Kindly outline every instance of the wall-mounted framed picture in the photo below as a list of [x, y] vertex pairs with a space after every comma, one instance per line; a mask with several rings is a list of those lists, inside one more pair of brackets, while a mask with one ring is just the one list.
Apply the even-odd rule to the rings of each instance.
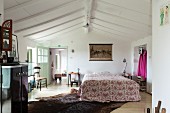
[[114, 44], [89, 44], [89, 51], [90, 57], [89, 61], [113, 61], [112, 58], [112, 45]]
[[7, 20], [3, 22], [1, 29], [1, 45], [2, 49], [1, 47], [2, 51], [12, 51], [12, 20]]

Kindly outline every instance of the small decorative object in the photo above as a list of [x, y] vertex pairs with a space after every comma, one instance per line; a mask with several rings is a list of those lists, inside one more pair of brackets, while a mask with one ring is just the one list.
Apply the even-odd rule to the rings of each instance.
[[74, 53], [74, 49], [70, 50], [73, 52], [71, 53]]
[[89, 44], [90, 57], [90, 61], [112, 61], [112, 44]]
[[123, 73], [125, 76], [127, 64], [127, 62], [125, 58], [123, 59], [123, 63], [125, 63], [125, 67]]
[[4, 51], [12, 51], [12, 20], [5, 20], [7, 21], [3, 22], [1, 29], [1, 38], [2, 36], [1, 41], [1, 48], [2, 46], [1, 50]]

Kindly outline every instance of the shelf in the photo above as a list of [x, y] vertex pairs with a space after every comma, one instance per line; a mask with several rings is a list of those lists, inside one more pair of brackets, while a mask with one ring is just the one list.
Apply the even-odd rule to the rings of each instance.
[[13, 66], [21, 64], [18, 62], [12, 62], [14, 63], [0, 63], [1, 66]]

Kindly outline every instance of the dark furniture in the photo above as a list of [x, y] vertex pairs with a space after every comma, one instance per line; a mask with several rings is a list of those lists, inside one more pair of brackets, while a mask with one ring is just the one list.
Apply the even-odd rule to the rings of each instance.
[[41, 90], [42, 85], [45, 85], [47, 89], [47, 78], [45, 77], [37, 77], [35, 80], [37, 84], [37, 86], [35, 87], [40, 88], [40, 92]]
[[[80, 78], [80, 73], [72, 72], [70, 72], [69, 75], [68, 81], [69, 81], [72, 88], [73, 84], [76, 84], [77, 87], [80, 86], [81, 83]], [[69, 82], [68, 85], [69, 87]]]
[[55, 78], [56, 82], [58, 78], [61, 84], [62, 78], [62, 74], [55, 74]]
[[39, 87], [41, 92], [41, 87], [45, 85], [47, 89], [47, 78], [45, 77], [41, 77], [40, 75], [40, 71], [41, 67], [37, 66], [35, 67], [34, 68], [34, 75], [35, 83], [37, 90]]
[[[28, 105], [28, 65], [24, 64], [16, 64], [16, 65], [12, 63], [8, 63], [4, 64], [1, 64], [1, 83], [1, 113], [5, 113], [6, 111], [12, 113], [27, 113], [28, 108], [27, 103]], [[10, 108], [8, 107], [8, 109], [2, 106], [12, 106]], [[8, 105], [5, 104], [8, 103]], [[5, 105], [2, 105], [3, 104]]]

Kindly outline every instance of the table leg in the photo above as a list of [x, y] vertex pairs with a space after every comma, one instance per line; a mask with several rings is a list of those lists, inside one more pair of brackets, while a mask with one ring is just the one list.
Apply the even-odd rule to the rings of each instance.
[[40, 92], [41, 90], [41, 80], [40, 82]]
[[47, 77], [46, 79], [46, 89], [47, 87]]

